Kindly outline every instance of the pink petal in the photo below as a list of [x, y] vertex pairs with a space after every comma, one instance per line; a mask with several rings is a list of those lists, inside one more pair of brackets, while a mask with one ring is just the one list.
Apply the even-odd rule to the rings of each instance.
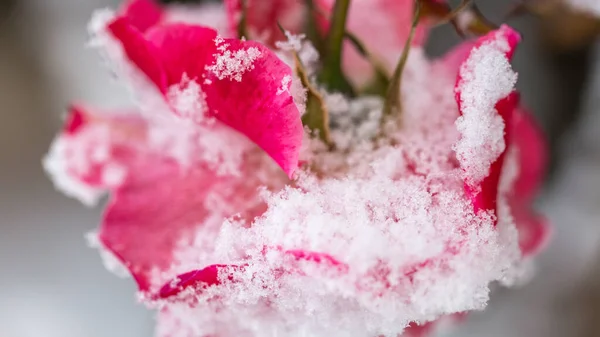
[[154, 281], [152, 277], [153, 270], [166, 271], [170, 268], [173, 258], [172, 254], [179, 240], [185, 237], [193, 237], [195, 229], [203, 223], [211, 213], [205, 204], [205, 199], [216, 178], [213, 172], [200, 169], [183, 172], [175, 165], [164, 162], [152, 162], [151, 164], [136, 171], [139, 176], [137, 181], [122, 186], [115, 192], [106, 211], [99, 235], [102, 242], [128, 266], [142, 291], [149, 290], [152, 285], [164, 282], [166, 276]]
[[267, 48], [258, 43], [228, 39], [221, 41], [216, 40], [216, 31], [205, 27], [182, 24], [170, 24], [158, 26], [150, 30], [144, 37], [122, 19], [118, 19], [109, 25], [109, 29], [117, 39], [121, 41], [128, 56], [158, 87], [165, 95], [171, 86], [181, 84], [185, 79], [198, 81], [206, 95], [207, 113], [246, 136], [258, 145], [275, 160], [290, 177], [297, 167], [303, 131], [300, 115], [290, 92], [292, 73], [291, 69]]
[[[246, 219], [252, 219], [266, 210], [258, 196], [258, 187], [262, 184], [261, 180], [248, 174], [261, 170], [261, 166], [252, 161], [262, 161], [262, 154], [257, 152], [258, 157], [248, 157], [241, 177], [220, 176], [200, 162], [193, 162], [185, 167], [159, 147], [155, 147], [149, 137], [150, 123], [134, 113], [103, 114], [78, 106], [71, 109], [64, 133], [59, 140], [65, 144], [61, 160], [67, 162], [65, 174], [89, 186], [110, 191], [111, 195], [99, 232], [100, 242], [128, 268], [142, 291], [150, 291], [176, 276], [170, 272], [179, 260], [174, 260], [174, 253], [183, 238], [193, 238], [200, 227], [206, 228], [209, 215], [212, 220], [211, 224], [220, 224], [221, 219], [237, 214]], [[216, 210], [207, 198], [209, 194], [213, 197], [223, 198], [231, 208]], [[176, 135], [181, 132], [178, 128], [161, 124], [161, 132]], [[280, 179], [275, 175], [272, 179], [275, 187]]]
[[[497, 113], [503, 118], [505, 124], [504, 139], [507, 149], [515, 146], [518, 154], [519, 173], [514, 184], [514, 189], [508, 192], [507, 196], [510, 208], [519, 232], [519, 245], [524, 256], [528, 256], [539, 252], [549, 240], [550, 232], [548, 225], [544, 219], [531, 210], [532, 199], [540, 185], [546, 161], [546, 147], [542, 135], [530, 116], [519, 107], [518, 93], [514, 92], [496, 104]], [[488, 176], [484, 178], [482, 182], [475, 186], [465, 183], [465, 189], [472, 199], [475, 210], [496, 210], [499, 183], [503, 168], [506, 150], [491, 164]], [[501, 35], [506, 41], [505, 55], [510, 59], [520, 38], [518, 34], [504, 25], [499, 31], [493, 32], [482, 38], [476, 43], [475, 48], [488, 43], [492, 43]], [[462, 45], [442, 61], [450, 69], [454, 69], [457, 60], [465, 59], [465, 50]], [[460, 110], [462, 102], [461, 91], [457, 90], [457, 100]], [[457, 89], [462, 79], [459, 74], [457, 82]]]
[[530, 206], [528, 202], [519, 200], [518, 198], [515, 198], [510, 201], [511, 208], [511, 212], [515, 220], [519, 236], [519, 246], [524, 257], [535, 255], [542, 251], [546, 247], [550, 240], [552, 232], [547, 220], [542, 216], [531, 210]]
[[125, 54], [129, 60], [141, 70], [148, 78], [152, 82], [164, 93], [168, 87], [166, 71], [159, 56], [159, 52], [156, 47], [148, 42], [140, 31], [133, 26], [126, 17], [119, 17], [113, 21], [107, 26], [107, 30], [121, 43]]
[[180, 84], [185, 76], [187, 79], [195, 81], [201, 84], [204, 80], [207, 66], [213, 63], [217, 49], [216, 41], [217, 33], [214, 29], [207, 27], [177, 23], [158, 26], [147, 32], [146, 37], [147, 41], [156, 48], [157, 56], [161, 61], [167, 74], [167, 87]]
[[[260, 56], [252, 62], [252, 66], [244, 71], [241, 75], [241, 82], [213, 71], [208, 77], [212, 82], [203, 87], [206, 93], [208, 105], [212, 113], [217, 119], [245, 135], [260, 147], [275, 160], [290, 177], [298, 166], [299, 153], [303, 136], [303, 128], [300, 117], [300, 113], [290, 93], [291, 80], [292, 76], [291, 69], [263, 45], [252, 41], [244, 42], [232, 39], [226, 39], [224, 43], [228, 45], [227, 51], [233, 54], [253, 50], [259, 52]], [[229, 57], [223, 55], [218, 57], [228, 62]]]
[[[225, 273], [231, 273], [226, 277], [230, 281], [236, 281], [234, 275], [231, 274], [232, 271], [245, 271], [245, 266], [211, 265], [205, 268], [197, 270], [193, 270], [179, 275], [174, 279], [164, 285], [158, 293], [158, 298], [170, 298], [176, 296], [188, 288], [194, 288], [215, 286], [220, 285]], [[348, 272], [348, 266], [344, 264], [327, 254], [301, 250], [289, 250], [284, 253], [294, 259], [291, 261], [306, 261], [326, 266], [333, 268], [339, 272], [344, 273]], [[291, 263], [287, 266], [287, 270], [281, 272], [301, 273], [300, 268]]]
[[[475, 209], [478, 210], [496, 210], [496, 201], [500, 176], [502, 170], [505, 152], [499, 155], [496, 160], [491, 163], [488, 174], [478, 185], [473, 186], [468, 181], [465, 185], [466, 192], [471, 195]], [[508, 26], [502, 26], [501, 28], [486, 35], [478, 39], [472, 51], [486, 45], [496, 44], [495, 48], [503, 49], [503, 52], [509, 61], [512, 57], [516, 46], [520, 40], [520, 35]], [[515, 91], [505, 98], [497, 102], [495, 106], [497, 113], [501, 116], [504, 121], [504, 143], [508, 145], [510, 141], [510, 128], [506, 127], [511, 125], [514, 112], [519, 103], [519, 96]], [[463, 99], [462, 84], [465, 80], [462, 73], [464, 65], [464, 62], [457, 77], [456, 94], [456, 98], [460, 113], [463, 114]], [[456, 55], [451, 56], [451, 62], [461, 59], [464, 51], [462, 47], [458, 50]]]
[[175, 280], [176, 282], [171, 281], [163, 286], [158, 293], [158, 298], [166, 298], [174, 296], [178, 294], [189, 287], [209, 287], [214, 285], [218, 285], [222, 282], [219, 279], [219, 270], [228, 266], [223, 265], [212, 265], [200, 270], [194, 270], [177, 276]]
[[[483, 210], [496, 210], [497, 197], [500, 178], [502, 171], [506, 152], [499, 156], [495, 162], [490, 166], [489, 174], [481, 183], [477, 188], [479, 189], [479, 193], [466, 183], [465, 187], [468, 193], [472, 195], [473, 204], [476, 211]], [[514, 92], [513, 93], [496, 104], [496, 109], [499, 115], [504, 119], [505, 125], [511, 125], [514, 112], [519, 103], [520, 97], [518, 93]], [[504, 138], [506, 144], [509, 144], [511, 135], [510, 128], [506, 128]]]
[[141, 32], [144, 32], [160, 22], [164, 14], [162, 8], [153, 0], [128, 0], [121, 10], [122, 15], [128, 19], [131, 25], [132, 25]]
[[[252, 39], [263, 42], [269, 46], [274, 46], [276, 41], [284, 41], [286, 38], [280, 30], [277, 24], [279, 22], [287, 30], [293, 33], [298, 33], [302, 31], [303, 17], [305, 11], [303, 1], [293, 0], [246, 0], [247, 16], [247, 27]], [[238, 26], [242, 15], [242, 0], [225, 0], [225, 4], [228, 16], [231, 36], [238, 36]]]
[[526, 111], [522, 109], [518, 109], [514, 116], [513, 127], [513, 140], [518, 148], [519, 160], [520, 165], [518, 178], [516, 184], [516, 193], [524, 200], [530, 200], [534, 197], [542, 182], [547, 164], [547, 155], [548, 151], [545, 138], [541, 130], [531, 115]]

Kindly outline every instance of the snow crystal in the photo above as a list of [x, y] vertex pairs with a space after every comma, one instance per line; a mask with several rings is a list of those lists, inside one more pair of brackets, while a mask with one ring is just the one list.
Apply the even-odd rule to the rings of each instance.
[[361, 143], [371, 141], [379, 132], [381, 121], [383, 101], [380, 97], [370, 96], [360, 97], [353, 100], [349, 100], [342, 95], [336, 93], [324, 95], [326, 105], [330, 115], [332, 131], [331, 135], [334, 142], [339, 149], [347, 150]]
[[287, 75], [282, 79], [281, 86], [278, 90], [277, 89], [276, 95], [280, 95], [287, 92], [289, 93], [289, 88], [291, 84], [292, 78], [291, 76]]
[[467, 173], [465, 178], [469, 184], [473, 186], [479, 183], [488, 175], [490, 166], [505, 149], [504, 134], [504, 121], [495, 108], [496, 103], [510, 94], [513, 90], [518, 76], [512, 69], [506, 53], [509, 49], [508, 41], [504, 38], [498, 37], [484, 44], [472, 51], [466, 62], [461, 66], [460, 74], [462, 78], [457, 89], [460, 93], [462, 116], [457, 119], [456, 126], [462, 137], [457, 143], [455, 147], [457, 158], [463, 168]]
[[319, 66], [319, 53], [311, 42], [305, 39], [305, 34], [295, 35], [285, 30], [287, 41], [276, 41], [276, 46], [279, 50], [280, 58], [292, 68], [296, 66], [293, 53], [296, 53], [308, 77], [311, 78], [316, 72]]
[[197, 124], [207, 120], [208, 106], [206, 102], [206, 95], [202, 90], [198, 83], [184, 76], [180, 84], [171, 86], [168, 91], [167, 98], [171, 105], [179, 116], [189, 119]]
[[219, 52], [216, 56], [215, 64], [207, 66], [207, 70], [211, 71], [219, 80], [227, 79], [241, 82], [243, 74], [254, 69], [254, 62], [262, 55], [258, 48], [254, 47], [250, 47], [246, 49], [241, 49], [234, 51], [228, 50], [228, 44], [222, 44], [218, 47]]

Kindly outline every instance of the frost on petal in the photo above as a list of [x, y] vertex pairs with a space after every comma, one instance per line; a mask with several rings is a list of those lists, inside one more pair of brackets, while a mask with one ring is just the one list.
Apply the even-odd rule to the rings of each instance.
[[[157, 125], [134, 112], [112, 113], [102, 113], [80, 107], [73, 107], [63, 133], [56, 141], [61, 143], [61, 175], [96, 190], [110, 192], [110, 197], [98, 235], [99, 243], [125, 265], [143, 291], [157, 290], [167, 280], [186, 270], [197, 268], [196, 262], [202, 258], [203, 249], [209, 250], [222, 220], [236, 214], [251, 218], [261, 213], [261, 202], [258, 196], [258, 188], [263, 185], [267, 177], [277, 181], [277, 174], [268, 173], [269, 162], [252, 145], [241, 153], [244, 174], [238, 176], [218, 174], [204, 157], [202, 139], [191, 137], [180, 139], [181, 125], [162, 120]], [[178, 264], [173, 262], [174, 251], [200, 232], [204, 243], [192, 258], [185, 260], [178, 258]], [[174, 155], [167, 146], [174, 142], [181, 146], [184, 141], [190, 149], [186, 163]], [[230, 129], [223, 127], [214, 132], [237, 134]], [[247, 172], [253, 172], [253, 176], [247, 177]], [[233, 138], [222, 138], [231, 142]], [[238, 136], [241, 141], [249, 142]]]
[[[247, 29], [251, 39], [260, 41], [270, 46], [274, 46], [276, 41], [286, 39], [277, 25], [278, 22], [286, 29], [296, 33], [302, 31], [303, 18], [305, 11], [305, 7], [302, 1], [294, 0], [246, 0], [247, 16]], [[231, 33], [232, 36], [237, 36], [238, 25], [242, 17], [242, 0], [225, 0], [225, 4]]]
[[[204, 86], [208, 104], [215, 118], [245, 135], [258, 145], [277, 162], [290, 177], [298, 165], [298, 159], [303, 133], [299, 111], [290, 92], [291, 82], [284, 79], [292, 77], [292, 71], [288, 66], [264, 46], [258, 43], [226, 39], [219, 45], [220, 49], [214, 64], [208, 67], [208, 80]], [[287, 90], [281, 91], [282, 85], [286, 86]]]
[[156, 85], [163, 94], [169, 96], [169, 89], [191, 81], [200, 84], [202, 105], [206, 102], [206, 113], [210, 116], [243, 134], [262, 148], [291, 176], [297, 165], [303, 130], [299, 113], [289, 89], [292, 83], [287, 83], [288, 90], [281, 92], [283, 80], [293, 75], [291, 69], [272, 52], [259, 43], [219, 38], [213, 29], [183, 24], [167, 24], [151, 29], [145, 36], [141, 34], [122, 19], [116, 19], [109, 26], [110, 31], [122, 43], [127, 55]]
[[455, 124], [462, 136], [455, 146], [456, 155], [459, 162], [464, 171], [465, 179], [468, 186], [477, 190], [480, 183], [489, 175], [492, 164], [496, 162], [506, 148], [505, 137], [505, 122], [501, 113], [506, 109], [510, 115], [514, 106], [512, 102], [500, 102], [513, 92], [517, 77], [510, 64], [510, 59], [520, 38], [518, 34], [506, 25], [481, 38], [466, 60], [461, 66], [456, 86], [456, 96], [461, 114]]
[[[133, 114], [125, 113], [112, 121], [119, 126], [119, 131], [115, 132], [108, 127], [107, 119], [90, 114], [86, 109], [80, 106], [75, 105], [71, 107], [65, 123], [63, 133], [56, 138], [49, 153], [44, 160], [44, 167], [54, 181], [56, 187], [64, 191], [67, 195], [75, 197], [89, 205], [94, 204], [104, 191], [121, 183], [125, 176], [126, 172], [120, 161], [128, 154], [121, 151], [118, 160], [111, 160], [113, 145], [124, 141], [125, 137], [139, 137], [139, 126], [140, 120]], [[88, 130], [81, 134], [83, 129]]]
[[141, 32], [144, 32], [160, 22], [163, 17], [164, 13], [163, 9], [156, 2], [156, 0], [127, 0], [121, 10], [122, 15], [128, 19], [129, 23]]

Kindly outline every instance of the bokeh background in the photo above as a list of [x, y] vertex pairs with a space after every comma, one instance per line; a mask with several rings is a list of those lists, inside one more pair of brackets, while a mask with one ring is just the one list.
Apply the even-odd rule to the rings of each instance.
[[[84, 234], [94, 229], [100, 218], [100, 208], [89, 209], [55, 191], [41, 168], [41, 160], [60, 125], [65, 106], [74, 99], [109, 107], [118, 106], [127, 102], [125, 91], [114, 83], [95, 52], [85, 47], [87, 39], [86, 24], [94, 9], [117, 5], [119, 0], [0, 0], [0, 337], [148, 337], [153, 335], [153, 314], [135, 301], [133, 281], [117, 278], [105, 270], [96, 251], [87, 246]], [[594, 20], [575, 19], [566, 23], [562, 14], [552, 19], [526, 15], [508, 21], [524, 34], [524, 41], [516, 55], [515, 68], [520, 74], [519, 84], [524, 100], [538, 118], [550, 141], [552, 153], [551, 171], [538, 205], [554, 224], [555, 235], [547, 251], [538, 258], [536, 277], [520, 289], [496, 289], [487, 311], [470, 315], [465, 324], [458, 326], [449, 335], [459, 337], [529, 337], [600, 336], [600, 48], [594, 36], [598, 23]], [[429, 48], [433, 56], [439, 54], [459, 41], [452, 29], [447, 26], [434, 30]], [[488, 18], [499, 23], [515, 3], [507, 0], [478, 0], [477, 3]], [[583, 38], [579, 25], [588, 24]]]

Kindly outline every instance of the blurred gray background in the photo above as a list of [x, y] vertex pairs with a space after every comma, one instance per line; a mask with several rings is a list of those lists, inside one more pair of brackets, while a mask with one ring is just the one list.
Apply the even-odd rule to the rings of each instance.
[[[86, 25], [93, 9], [118, 5], [118, 0], [0, 0], [0, 236], [0, 337], [148, 337], [153, 335], [153, 314], [135, 301], [133, 281], [117, 278], [105, 270], [96, 251], [87, 247], [84, 234], [94, 229], [100, 218], [100, 209], [89, 209], [55, 191], [43, 172], [40, 162], [59, 126], [66, 105], [74, 99], [110, 107], [128, 102], [124, 91], [112, 82], [95, 52], [86, 48]], [[526, 103], [540, 120], [550, 139], [553, 152], [553, 170], [538, 205], [554, 223], [555, 235], [551, 245], [537, 262], [538, 272], [532, 282], [522, 288], [496, 291], [487, 311], [471, 315], [466, 324], [459, 326], [452, 332], [452, 336], [519, 337], [600, 336], [600, 272], [595, 269], [600, 263], [600, 145], [600, 68], [600, 49], [593, 44], [567, 52], [552, 52], [542, 44], [539, 19], [527, 16], [509, 22], [524, 33], [524, 41], [517, 55], [515, 67], [520, 73], [519, 85]], [[458, 41], [451, 28], [446, 26], [434, 32], [430, 48], [432, 54], [439, 54]], [[498, 22], [511, 5], [509, 0], [479, 0], [478, 4], [489, 18]]]

